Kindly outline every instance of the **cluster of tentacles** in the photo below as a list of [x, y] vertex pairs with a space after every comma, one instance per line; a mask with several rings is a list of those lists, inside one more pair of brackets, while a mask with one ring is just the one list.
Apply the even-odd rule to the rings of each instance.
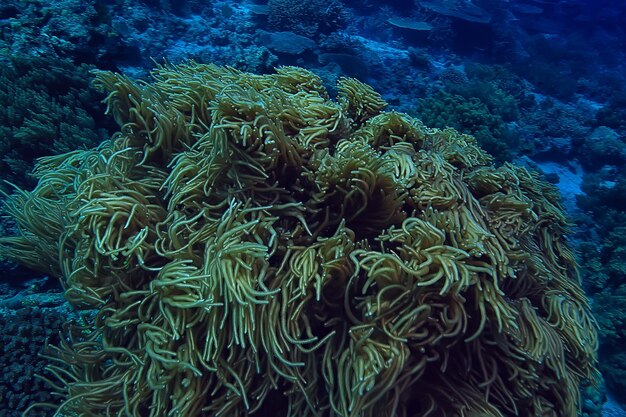
[[50, 347], [48, 383], [61, 400], [57, 415], [158, 417], [169, 416], [576, 416], [580, 381], [595, 377], [596, 331], [585, 296], [579, 285], [575, 261], [563, 237], [568, 228], [554, 188], [526, 170], [509, 165], [496, 167], [471, 137], [452, 130], [431, 130], [407, 115], [383, 110], [387, 104], [368, 86], [353, 79], [340, 79], [337, 100], [330, 99], [318, 76], [297, 67], [281, 67], [273, 75], [254, 75], [227, 68], [192, 63], [156, 68], [151, 83], [137, 82], [111, 72], [97, 72], [95, 86], [107, 92], [108, 109], [122, 128], [100, 147], [42, 159], [35, 170], [40, 183], [32, 192], [16, 190], [5, 209], [16, 219], [21, 235], [0, 241], [3, 253], [31, 267], [58, 276], [73, 307], [98, 311], [87, 324], [69, 326], [63, 345]]

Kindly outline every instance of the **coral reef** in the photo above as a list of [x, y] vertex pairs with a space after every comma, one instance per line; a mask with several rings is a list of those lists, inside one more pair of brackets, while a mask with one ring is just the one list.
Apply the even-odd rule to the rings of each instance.
[[[44, 401], [54, 401], [48, 386], [40, 379], [35, 378], [34, 374], [43, 374], [46, 363], [38, 356], [44, 353], [46, 343], [59, 344], [63, 324], [70, 318], [79, 318], [71, 310], [60, 292], [48, 292], [46, 280], [27, 281], [28, 287], [20, 290], [9, 288], [7, 284], [0, 284], [0, 327], [3, 331], [0, 337], [0, 344], [3, 353], [0, 357], [0, 365], [3, 371], [0, 380], [0, 417], [17, 417], [32, 403]], [[49, 415], [47, 410], [34, 410], [28, 415], [34, 417], [44, 417]]]
[[[3, 255], [59, 278], [73, 307], [99, 310], [89, 325], [72, 327], [63, 341], [48, 352], [51, 387], [65, 400], [57, 409], [87, 416], [122, 413], [133, 416], [196, 415], [384, 416], [413, 415], [576, 416], [580, 382], [595, 375], [596, 332], [587, 301], [579, 286], [576, 265], [562, 236], [568, 231], [554, 188], [524, 169], [508, 165], [496, 168], [472, 137], [450, 130], [430, 130], [404, 114], [383, 111], [386, 104], [372, 88], [353, 79], [340, 79], [337, 102], [331, 101], [317, 76], [297, 67], [281, 67], [272, 75], [254, 75], [227, 68], [192, 63], [153, 70], [154, 83], [138, 83], [115, 73], [98, 72], [96, 86], [108, 93], [108, 110], [122, 127], [115, 136], [98, 147], [41, 159], [35, 171], [40, 182], [32, 192], [18, 190], [7, 202], [6, 211], [17, 220], [21, 234], [0, 240]], [[34, 410], [54, 404], [32, 404]]]
[[612, 128], [622, 133], [626, 133], [626, 91], [623, 90], [623, 83], [622, 86], [614, 86], [616, 87], [615, 91], [606, 104], [606, 105], [599, 109], [596, 115], [598, 125]]
[[439, 78], [443, 87], [427, 97], [419, 100], [418, 112], [421, 119], [429, 126], [440, 128], [451, 127], [475, 136], [481, 146], [499, 162], [511, 160], [522, 151], [529, 152], [533, 147], [533, 141], [519, 141], [520, 129], [512, 124], [520, 119], [521, 110], [533, 106], [535, 102], [529, 95], [523, 82], [504, 66], [490, 66], [475, 64], [466, 66], [464, 70], [450, 68], [441, 73]]
[[419, 114], [422, 120], [429, 126], [440, 128], [451, 127], [472, 135], [476, 138], [482, 147], [496, 157], [500, 162], [512, 159], [515, 149], [516, 136], [512, 130], [508, 128], [500, 116], [489, 111], [488, 107], [479, 99], [475, 97], [467, 98], [457, 94], [452, 94], [445, 91], [441, 91], [430, 97], [419, 100]]
[[[626, 401], [626, 356], [623, 351], [626, 340], [626, 285], [623, 280], [626, 273], [626, 200], [623, 196], [626, 185], [626, 176], [620, 175], [615, 182], [603, 182], [593, 176], [589, 176], [583, 184], [586, 191], [593, 191], [592, 195], [580, 196], [578, 200], [581, 207], [593, 214], [592, 227], [588, 228], [585, 241], [580, 244], [581, 257], [580, 261], [582, 272], [586, 278], [585, 284], [593, 298], [593, 311], [599, 323], [601, 370], [605, 377], [607, 388], [621, 401]], [[593, 239], [594, 233], [598, 237]]]
[[315, 37], [335, 31], [342, 27], [344, 23], [344, 14], [343, 5], [340, 0], [269, 0], [267, 4], [269, 13], [268, 21], [271, 28], [277, 31], [290, 31], [302, 35], [310, 37]]
[[596, 128], [588, 135], [581, 148], [579, 154], [579, 160], [587, 166], [599, 169], [607, 165], [622, 166], [626, 163], [626, 141], [619, 134], [609, 127], [601, 126]]
[[[102, 110], [98, 104], [100, 97], [88, 88], [88, 71], [92, 68], [87, 65], [76, 66], [68, 61], [38, 58], [14, 58], [9, 65], [0, 68], [0, 102], [5, 104], [0, 107], [0, 170], [3, 179], [21, 186], [34, 186], [34, 181], [30, 175], [35, 159], [41, 156], [68, 152], [75, 149], [92, 147], [110, 135], [106, 129], [114, 127], [101, 116]], [[6, 184], [1, 184], [0, 189], [4, 189]]]
[[129, 44], [126, 39], [112, 30], [109, 10], [105, 2], [97, 0], [64, 0], [51, 2], [44, 0], [5, 0], [3, 6], [6, 16], [0, 10], [0, 61], [5, 61], [11, 57], [21, 57], [49, 59], [69, 59], [77, 63], [98, 64], [108, 69], [111, 60], [119, 61], [131, 55], [137, 55], [138, 50]]

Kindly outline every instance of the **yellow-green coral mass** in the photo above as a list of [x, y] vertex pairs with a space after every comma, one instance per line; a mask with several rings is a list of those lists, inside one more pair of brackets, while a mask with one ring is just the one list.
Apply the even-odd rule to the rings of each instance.
[[42, 158], [35, 170], [39, 185], [32, 191], [16, 191], [5, 208], [18, 222], [20, 235], [1, 239], [1, 251], [19, 262], [59, 277], [74, 308], [98, 310], [92, 321], [69, 329], [65, 340], [48, 352], [50, 388], [63, 399], [61, 405], [33, 404], [30, 408], [53, 407], [58, 415], [158, 417], [167, 416], [360, 416], [577, 416], [580, 381], [596, 377], [596, 327], [579, 282], [576, 265], [564, 237], [568, 229], [555, 189], [527, 170], [507, 164], [497, 168], [471, 137], [452, 130], [428, 129], [408, 115], [385, 111], [386, 103], [376, 91], [354, 79], [339, 80], [337, 101], [331, 100], [319, 77], [299, 67], [280, 67], [272, 75], [254, 75], [229, 68], [192, 63], [155, 68], [152, 82], [138, 82], [111, 72], [96, 72], [95, 86], [107, 93], [108, 111], [120, 125], [119, 132], [97, 148]]

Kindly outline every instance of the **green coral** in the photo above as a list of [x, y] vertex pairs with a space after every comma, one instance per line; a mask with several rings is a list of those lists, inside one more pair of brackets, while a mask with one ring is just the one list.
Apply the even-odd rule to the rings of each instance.
[[534, 98], [528, 93], [526, 83], [504, 66], [496, 65], [491, 66], [473, 63], [465, 66], [465, 74], [468, 82], [458, 83], [445, 83], [446, 90], [454, 94], [458, 94], [466, 98], [475, 97], [485, 104], [491, 113], [499, 115], [504, 122], [511, 122], [519, 119], [521, 110], [534, 104]]
[[268, 23], [274, 30], [281, 31], [290, 31], [295, 33], [313, 38], [317, 38], [322, 34], [327, 34], [341, 28], [345, 23], [345, 14], [343, 6], [340, 0], [268, 0]]
[[599, 109], [596, 115], [597, 124], [601, 126], [606, 126], [617, 130], [622, 133], [626, 132], [626, 92], [620, 91], [610, 99], [606, 105]]
[[475, 136], [481, 146], [501, 162], [510, 160], [521, 151], [527, 152], [532, 150], [532, 143], [521, 143], [519, 137], [511, 123], [519, 120], [522, 108], [533, 105], [534, 101], [527, 93], [523, 82], [504, 67], [473, 64], [466, 67], [462, 74], [455, 70], [450, 70], [442, 75], [443, 89], [426, 98], [419, 100], [418, 113], [426, 125], [440, 128], [451, 127]]
[[513, 130], [507, 127], [501, 116], [492, 113], [484, 102], [475, 97], [468, 98], [442, 90], [429, 98], [419, 100], [419, 116], [429, 126], [438, 128], [451, 127], [475, 136], [482, 147], [495, 157], [500, 162], [512, 159], [517, 139]]
[[80, 148], [86, 148], [92, 146], [109, 135], [103, 127], [109, 126], [100, 115], [101, 110], [97, 104], [97, 95], [88, 89], [88, 72], [90, 68], [85, 65], [76, 68], [74, 64], [60, 60], [52, 62], [42, 58], [14, 58], [9, 65], [0, 68], [0, 101], [5, 104], [0, 109], [0, 168], [3, 179], [22, 186], [33, 186], [34, 181], [30, 174], [36, 158], [46, 155], [63, 153]]
[[[617, 285], [610, 280], [604, 289], [593, 295], [593, 312], [598, 321], [600, 329], [599, 333], [601, 342], [600, 357], [600, 369], [606, 381], [607, 386], [617, 397], [621, 401], [625, 400], [624, 394], [626, 390], [626, 352], [624, 348], [626, 341], [626, 284]], [[622, 246], [619, 251], [626, 252], [626, 246]]]
[[449, 129], [429, 129], [405, 114], [385, 111], [385, 102], [373, 89], [355, 80], [341, 79], [337, 101], [330, 100], [320, 78], [301, 68], [281, 67], [272, 75], [255, 75], [227, 68], [192, 63], [155, 69], [152, 82], [136, 82], [116, 73], [98, 72], [95, 85], [107, 92], [108, 109], [121, 129], [98, 147], [40, 159], [35, 172], [39, 182], [32, 192], [17, 190], [5, 208], [18, 222], [20, 235], [0, 239], [0, 250], [15, 260], [59, 278], [73, 307], [98, 310], [90, 325], [71, 328], [63, 342], [48, 353], [51, 388], [63, 401], [56, 411], [84, 416], [119, 415], [138, 417], [176, 415], [182, 417], [272, 415], [310, 417], [426, 415], [449, 416], [577, 416], [581, 381], [596, 377], [596, 331], [588, 302], [580, 287], [575, 260], [563, 237], [569, 230], [555, 188], [527, 170], [508, 164], [497, 167], [471, 136]]
[[583, 184], [583, 189], [588, 195], [577, 198], [581, 209], [587, 210], [592, 217], [591, 225], [587, 227], [586, 236], [596, 235], [595, 239], [584, 242], [579, 246], [581, 270], [585, 283], [593, 298], [593, 311], [598, 320], [601, 343], [600, 355], [601, 359], [600, 368], [606, 380], [607, 387], [622, 400], [626, 400], [622, 393], [626, 393], [626, 380], [622, 377], [626, 372], [626, 303], [626, 285], [623, 280], [626, 275], [626, 198], [624, 198], [626, 186], [626, 175], [619, 175], [614, 182], [604, 182], [597, 176], [587, 175]]

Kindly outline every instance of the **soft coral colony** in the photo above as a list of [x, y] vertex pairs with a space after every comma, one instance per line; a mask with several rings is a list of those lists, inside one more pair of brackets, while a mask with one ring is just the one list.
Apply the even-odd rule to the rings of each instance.
[[63, 399], [60, 405], [32, 404], [82, 416], [442, 416], [576, 416], [580, 381], [595, 378], [596, 331], [587, 300], [579, 285], [575, 262], [563, 236], [568, 230], [555, 189], [528, 171], [508, 164], [497, 168], [471, 137], [452, 130], [429, 130], [408, 115], [383, 110], [387, 104], [368, 86], [353, 79], [339, 80], [337, 101], [331, 100], [318, 77], [298, 67], [281, 67], [272, 75], [252, 75], [235, 69], [193, 63], [155, 68], [152, 83], [137, 82], [111, 72], [96, 72], [96, 86], [108, 93], [108, 110], [121, 126], [118, 133], [98, 147], [40, 159], [35, 172], [39, 185], [31, 192], [17, 190], [5, 208], [16, 219], [20, 235], [2, 239], [2, 250], [16, 261], [59, 277], [74, 308], [98, 310], [88, 324], [70, 326], [61, 345], [49, 347], [49, 385]]

